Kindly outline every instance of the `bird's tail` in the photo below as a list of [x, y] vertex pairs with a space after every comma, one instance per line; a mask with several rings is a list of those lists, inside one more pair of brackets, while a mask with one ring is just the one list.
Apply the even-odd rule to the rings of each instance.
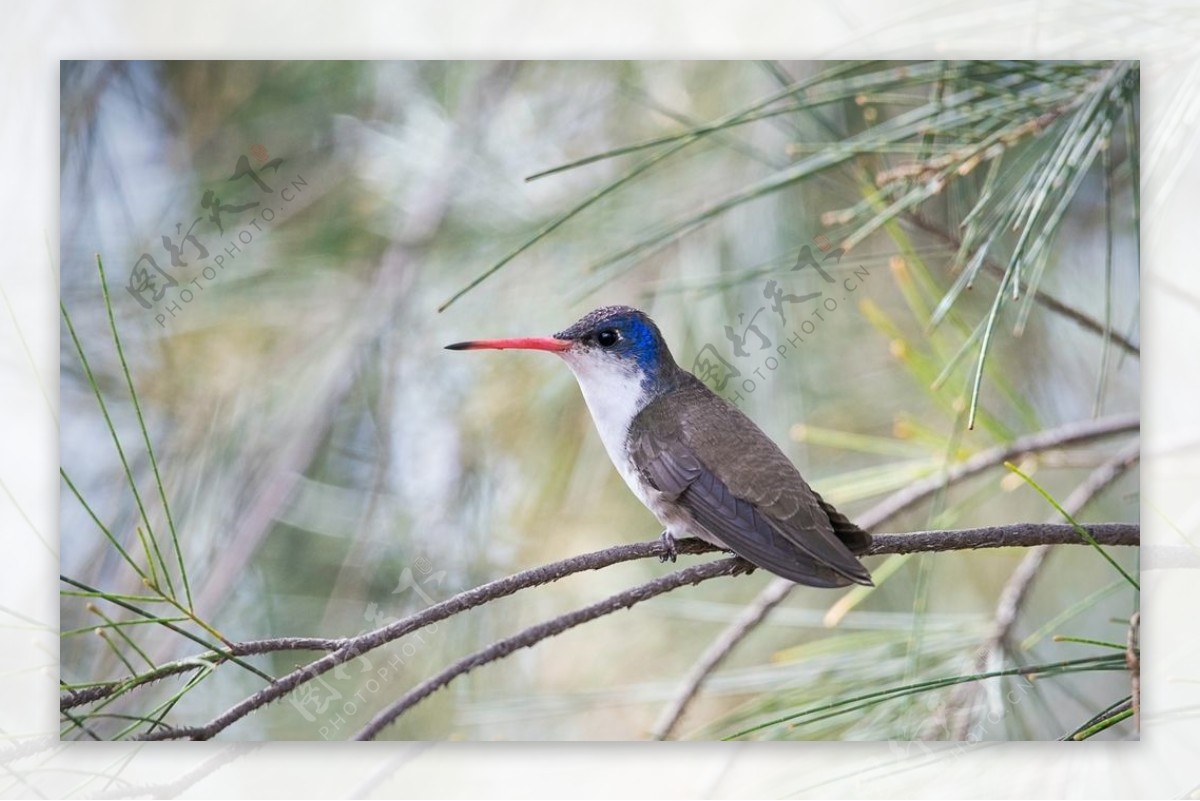
[[833, 527], [834, 534], [842, 541], [851, 552], [857, 554], [865, 552], [870, 546], [872, 541], [871, 535], [859, 527], [814, 491], [820, 505], [827, 515]]

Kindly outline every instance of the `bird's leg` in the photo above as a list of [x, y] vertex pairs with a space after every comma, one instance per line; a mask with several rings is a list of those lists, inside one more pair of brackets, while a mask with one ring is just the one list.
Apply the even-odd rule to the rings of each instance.
[[672, 561], [672, 563], [676, 562], [678, 551], [675, 537], [671, 534], [669, 530], [664, 530], [660, 538], [666, 550], [660, 557], [660, 562]]

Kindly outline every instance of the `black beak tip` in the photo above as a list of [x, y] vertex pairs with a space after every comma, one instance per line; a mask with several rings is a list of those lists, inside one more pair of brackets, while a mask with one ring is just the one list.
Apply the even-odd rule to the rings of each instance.
[[459, 343], [454, 343], [444, 346], [444, 349], [448, 350], [457, 351], [464, 350], [468, 349], [471, 343], [469, 342], [457, 342]]

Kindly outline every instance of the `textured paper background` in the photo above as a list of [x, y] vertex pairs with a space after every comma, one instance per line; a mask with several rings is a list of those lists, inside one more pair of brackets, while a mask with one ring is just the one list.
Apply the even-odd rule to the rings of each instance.
[[[1200, 341], [1200, 280], [1192, 245], [1200, 183], [1195, 125], [1200, 109], [1200, 64], [1195, 57], [1200, 15], [1190, 4], [1146, 6], [1112, 2], [951, 3], [617, 2], [596, 3], [478, 2], [340, 3], [314, 16], [289, 3], [7, 3], [0, 32], [4, 247], [0, 281], [7, 303], [0, 325], [0, 396], [6, 405], [0, 442], [0, 523], [5, 553], [0, 565], [0, 606], [9, 611], [0, 625], [0, 796], [198, 796], [213, 797], [504, 796], [1097, 797], [1193, 797], [1200, 794], [1200, 659], [1196, 548], [1166, 554], [1157, 547], [1188, 545], [1200, 523], [1200, 421], [1196, 421], [1196, 343]], [[1143, 742], [1138, 743], [946, 745], [896, 744], [630, 744], [609, 746], [276, 744], [251, 747], [210, 744], [57, 744], [57, 423], [39, 382], [52, 402], [57, 397], [58, 349], [57, 271], [58, 211], [58, 58], [579, 58], [600, 58], [1087, 57], [1141, 57], [1143, 86], [1144, 400]]]

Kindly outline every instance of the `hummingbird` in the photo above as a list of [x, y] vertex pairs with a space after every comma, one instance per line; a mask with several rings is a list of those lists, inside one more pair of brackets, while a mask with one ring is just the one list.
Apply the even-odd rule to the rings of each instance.
[[750, 418], [676, 363], [657, 325], [643, 312], [627, 306], [609, 306], [591, 312], [566, 329], [549, 337], [465, 341], [445, 346], [450, 350], [517, 349], [546, 351], [559, 355], [574, 374], [607, 453], [628, 487], [665, 527], [662, 539], [673, 562], [676, 538], [697, 537], [793, 582], [816, 587], [841, 587], [853, 583], [872, 585], [870, 573], [855, 555], [866, 551], [872, 538], [813, 490], [782, 451]]

